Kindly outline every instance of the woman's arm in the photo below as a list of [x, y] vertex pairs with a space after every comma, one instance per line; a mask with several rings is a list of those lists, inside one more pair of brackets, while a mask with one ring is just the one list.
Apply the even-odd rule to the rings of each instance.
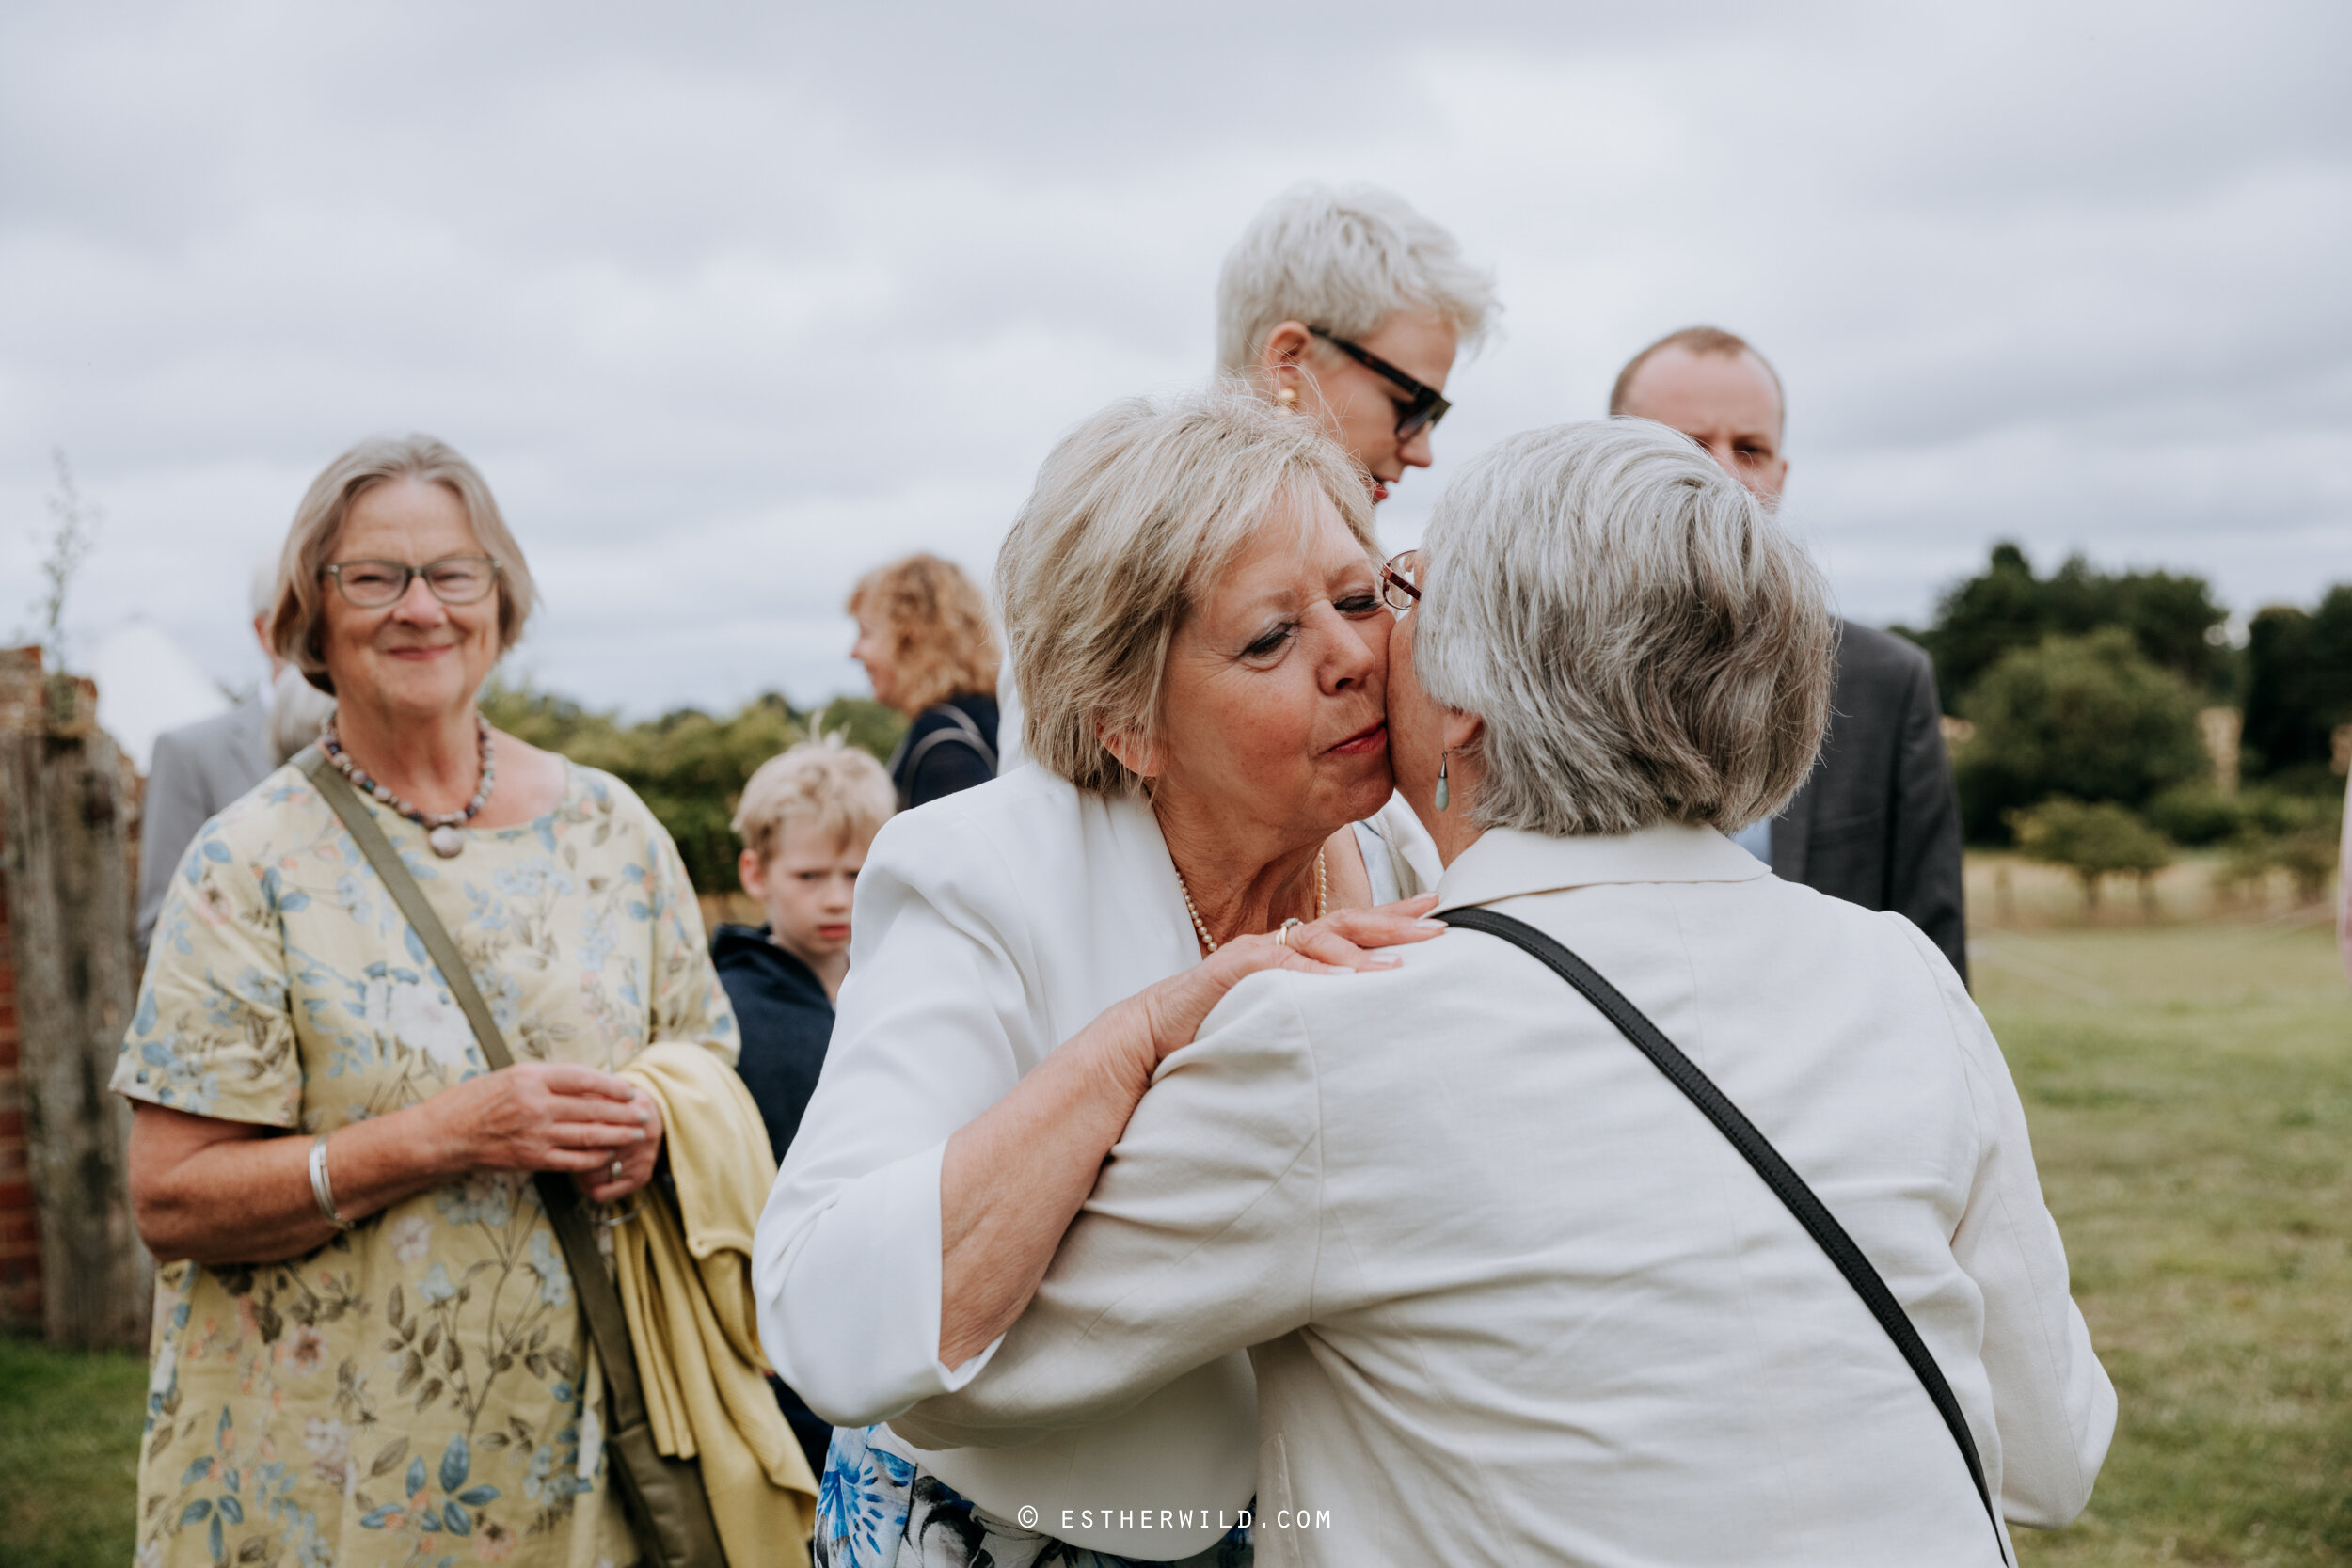
[[1229, 1352], [1279, 1338], [1311, 1321], [1315, 1307], [1326, 1176], [1321, 1158], [1323, 1101], [1305, 1007], [1330, 991], [1316, 980], [1262, 976], [1235, 990], [1142, 1099], [1080, 1212], [1056, 1247], [1051, 1269], [977, 1379], [891, 1418], [893, 1433], [923, 1448], [993, 1447], [1037, 1442], [1051, 1431], [1115, 1418], [1184, 1372]]
[[[343, 1126], [328, 1135], [326, 1164], [332, 1196], [341, 1216], [353, 1222], [466, 1172], [485, 1169], [603, 1173], [620, 1159], [624, 1175], [582, 1184], [592, 1201], [612, 1201], [649, 1180], [659, 1153], [662, 1125], [651, 1097], [615, 1075], [567, 1064], [524, 1063], [467, 1080], [401, 1112]], [[336, 1233], [316, 1204], [308, 1170], [312, 1139], [272, 1127], [135, 1104], [130, 1149], [129, 1186], [136, 1229], [158, 1261], [187, 1259], [208, 1264], [276, 1262], [314, 1250]]]
[[1916, 927], [1890, 913], [1934, 975], [1962, 1055], [1981, 1148], [1967, 1202], [1951, 1240], [1954, 1259], [1981, 1291], [1984, 1314], [1980, 1355], [1990, 1388], [2002, 1457], [1998, 1502], [2006, 1520], [2042, 1528], [2063, 1528], [2085, 1507], [2114, 1433], [2117, 1395], [2094, 1353], [2083, 1317], [2070, 1295], [2068, 1264], [2061, 1237], [2040, 1187], [2021, 1099], [1990, 1028], [1947, 965], [1929, 961], [1935, 948]]
[[1343, 911], [1293, 931], [1287, 944], [1261, 935], [1228, 943], [1201, 964], [1114, 1006], [1058, 1049], [997, 1103], [948, 1139], [940, 1174], [942, 1260], [939, 1361], [957, 1369], [1000, 1337], [1023, 1312], [1163, 1057], [1192, 1041], [1203, 1020], [1243, 976], [1275, 966], [1333, 974], [1396, 964], [1365, 949], [1422, 941], [1444, 927], [1419, 918], [1436, 902], [1434, 894], [1380, 909]]

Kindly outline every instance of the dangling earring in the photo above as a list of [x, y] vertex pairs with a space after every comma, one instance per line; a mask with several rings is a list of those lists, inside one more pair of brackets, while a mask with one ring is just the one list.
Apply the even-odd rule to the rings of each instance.
[[1439, 774], [1435, 792], [1435, 806], [1440, 813], [1448, 809], [1450, 793], [1447, 767], [1447, 754], [1441, 752]]

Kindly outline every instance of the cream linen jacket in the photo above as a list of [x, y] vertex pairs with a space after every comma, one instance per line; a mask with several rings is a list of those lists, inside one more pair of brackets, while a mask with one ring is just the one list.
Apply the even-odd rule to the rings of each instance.
[[[920, 1442], [1027, 1441], [1059, 1422], [1112, 1419], [1167, 1381], [1241, 1346], [1254, 1347], [1262, 1418], [1256, 1544], [1260, 1563], [1994, 1564], [1996, 1545], [1956, 1446], [1918, 1383], [1850, 1286], [1718, 1131], [1642, 1055], [1555, 974], [1497, 938], [1458, 930], [1401, 952], [1402, 969], [1337, 978], [1270, 973], [1247, 979], [1162, 1068], [1028, 1310], [977, 1379], [897, 1423]], [[1912, 925], [1783, 882], [1715, 832], [1669, 826], [1624, 837], [1561, 840], [1491, 831], [1445, 873], [1440, 907], [1491, 904], [1552, 934], [1607, 975], [1742, 1107], [1839, 1217], [1902, 1302], [1959, 1397], [2003, 1513], [2019, 1523], [2062, 1526], [2083, 1507], [2111, 1435], [2116, 1401], [2068, 1292], [2067, 1260], [2039, 1189], [2020, 1102], [1997, 1046], [1946, 959]]]
[[[924, 1398], [963, 1386], [995, 1348], [951, 1370], [937, 1361], [941, 1291], [940, 1165], [946, 1138], [995, 1103], [1052, 1051], [1112, 1005], [1200, 961], [1200, 952], [1156, 820], [1142, 802], [1090, 795], [1034, 766], [896, 816], [878, 834], [857, 882], [850, 968], [818, 1085], [760, 1220], [755, 1250], [762, 1339], [777, 1370], [822, 1418], [851, 1427], [885, 1421]], [[1232, 1513], [1247, 1505], [1255, 1482], [1258, 1425], [1249, 1361], [1237, 1342], [1225, 1356], [1200, 1355], [1098, 1423], [1072, 1423], [1024, 1445], [932, 1451], [877, 1436], [993, 1514], [1016, 1522], [1025, 1504], [1051, 1516], [1104, 1494], [1169, 1501], [1202, 1499]], [[1062, 1539], [1096, 1549], [1157, 1560], [1206, 1549], [1223, 1530], [1211, 1525], [1146, 1532], [1111, 1523], [1052, 1529]], [[1437, 881], [1435, 848], [1403, 803], [1393, 800], [1374, 823], [1391, 849], [1388, 870], [1405, 896]]]

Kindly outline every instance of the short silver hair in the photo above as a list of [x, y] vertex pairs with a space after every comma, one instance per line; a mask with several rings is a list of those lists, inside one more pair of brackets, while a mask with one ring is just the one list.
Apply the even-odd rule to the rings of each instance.
[[1224, 260], [1216, 293], [1218, 363], [1221, 373], [1248, 376], [1270, 332], [1288, 319], [1354, 341], [1375, 333], [1401, 309], [1431, 309], [1454, 326], [1466, 352], [1484, 339], [1500, 309], [1491, 276], [1468, 264], [1454, 237], [1392, 193], [1369, 184], [1333, 187], [1307, 181], [1279, 195], [1256, 216]]
[[1295, 526], [1317, 491], [1331, 501], [1369, 558], [1377, 558], [1369, 495], [1355, 462], [1312, 420], [1284, 412], [1228, 380], [1208, 390], [1165, 401], [1136, 398], [1116, 403], [1063, 438], [1049, 454], [999, 553], [995, 577], [1009, 654], [1025, 708], [1023, 744], [1032, 761], [1085, 789], [1113, 795], [1135, 787], [1136, 777], [1103, 742], [1106, 735], [1148, 742], [1160, 733], [1167, 661], [1174, 637], [1191, 610], [1245, 547], [1267, 528]]
[[1757, 499], [1687, 436], [1644, 419], [1540, 428], [1512, 436], [1469, 463], [1447, 487], [1427, 527], [1412, 657], [1416, 675], [1434, 701], [1485, 720], [1478, 749], [1486, 772], [1471, 806], [1477, 823], [1558, 836], [1625, 833], [1669, 821], [1737, 831], [1785, 805], [1811, 769], [1826, 726], [1833, 677], [1834, 626], [1823, 584], [1809, 556]]
[[368, 436], [338, 456], [314, 479], [300, 503], [281, 550], [265, 635], [278, 657], [299, 669], [314, 688], [334, 694], [322, 642], [326, 601], [325, 570], [351, 507], [360, 496], [381, 484], [405, 479], [441, 485], [460, 501], [480, 547], [498, 561], [499, 651], [501, 656], [514, 646], [536, 603], [536, 588], [522, 550], [505, 523], [485, 481], [472, 464], [447, 444], [425, 434]]

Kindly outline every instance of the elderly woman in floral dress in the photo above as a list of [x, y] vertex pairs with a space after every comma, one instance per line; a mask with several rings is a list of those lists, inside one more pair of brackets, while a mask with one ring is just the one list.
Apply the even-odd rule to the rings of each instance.
[[451, 994], [348, 832], [300, 769], [284, 767], [204, 827], [176, 873], [113, 1086], [135, 1101], [130, 1179], [137, 1227], [163, 1267], [140, 1485], [139, 1563], [414, 1564], [478, 1558], [524, 1564], [629, 1565], [639, 1559], [600, 1443], [601, 1373], [531, 1173], [570, 1172], [593, 1205], [621, 1202], [652, 1177], [664, 1131], [651, 1098], [612, 1071], [657, 1039], [696, 1041], [731, 1062], [737, 1037], [675, 847], [645, 807], [619, 782], [491, 731], [474, 706], [479, 687], [528, 618], [533, 592], [526, 564], [478, 472], [437, 440], [405, 437], [365, 441], [329, 465], [305, 497], [286, 543], [270, 628], [277, 650], [339, 700], [323, 743], [360, 791], [468, 962], [516, 1060], [493, 1072]]

